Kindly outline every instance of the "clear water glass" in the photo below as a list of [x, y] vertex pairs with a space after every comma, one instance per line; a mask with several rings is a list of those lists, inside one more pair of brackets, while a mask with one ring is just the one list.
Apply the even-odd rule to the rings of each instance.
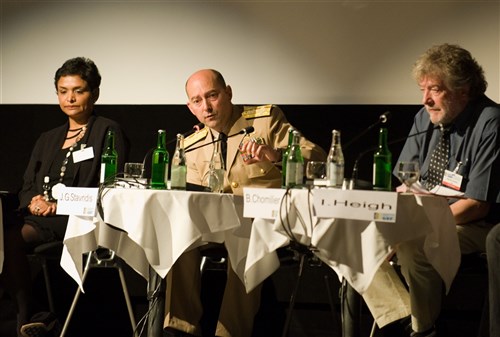
[[406, 192], [410, 192], [412, 184], [419, 180], [420, 174], [419, 166], [418, 162], [412, 161], [407, 162], [403, 161], [398, 163], [398, 178], [406, 187]]

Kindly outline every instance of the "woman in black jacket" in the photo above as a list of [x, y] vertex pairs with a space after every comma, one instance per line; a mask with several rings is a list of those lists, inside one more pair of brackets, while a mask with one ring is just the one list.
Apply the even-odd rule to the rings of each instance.
[[109, 119], [94, 115], [94, 105], [99, 96], [101, 76], [95, 64], [89, 59], [79, 57], [68, 60], [55, 73], [55, 84], [60, 108], [69, 118], [65, 124], [43, 133], [34, 146], [24, 177], [23, 186], [19, 194], [20, 208], [23, 214], [21, 223], [5, 227], [5, 258], [1, 280], [18, 305], [18, 336], [30, 336], [43, 335], [47, 326], [41, 325], [25, 325], [36, 310], [32, 302], [30, 273], [26, 252], [37, 244], [64, 239], [68, 217], [64, 215], [56, 215], [58, 191], [63, 186], [80, 187], [98, 187], [101, 167], [101, 155], [108, 130], [115, 131], [115, 148], [118, 153], [118, 169], [122, 168], [128, 153], [128, 142], [118, 123]]

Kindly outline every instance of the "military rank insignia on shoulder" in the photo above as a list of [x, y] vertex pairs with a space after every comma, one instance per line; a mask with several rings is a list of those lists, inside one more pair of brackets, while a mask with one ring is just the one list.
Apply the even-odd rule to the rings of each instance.
[[204, 128], [192, 134], [185, 138], [184, 143], [184, 147], [187, 148], [206, 138], [206, 137], [208, 134], [208, 129], [209, 128], [205, 127]]
[[269, 105], [255, 106], [244, 106], [244, 109], [242, 114], [245, 119], [254, 119], [254, 118], [270, 116], [273, 105], [271, 104], [267, 104]]

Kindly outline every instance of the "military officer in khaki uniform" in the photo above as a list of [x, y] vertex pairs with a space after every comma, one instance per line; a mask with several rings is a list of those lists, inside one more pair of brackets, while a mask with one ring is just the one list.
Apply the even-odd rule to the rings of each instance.
[[[253, 107], [240, 107], [232, 104], [232, 88], [227, 85], [219, 72], [207, 68], [194, 73], [186, 82], [187, 104], [190, 110], [206, 127], [186, 139], [185, 148], [203, 146], [187, 153], [188, 183], [202, 185], [203, 178], [209, 169], [209, 164], [213, 151], [213, 145], [206, 144], [220, 138], [220, 134], [233, 135], [252, 125], [255, 131], [249, 135], [242, 134], [227, 139], [226, 169], [223, 192], [243, 195], [243, 186], [279, 188], [281, 184], [281, 171], [279, 166], [282, 150], [287, 148], [289, 124], [280, 108], [272, 105]], [[202, 335], [199, 323], [202, 313], [200, 294], [200, 264], [201, 258], [199, 250], [195, 249], [183, 254], [173, 266], [167, 277], [166, 311], [165, 326], [167, 332], [174, 336]], [[252, 335], [253, 321], [260, 304], [260, 286], [247, 294], [243, 284], [229, 266], [227, 280], [215, 336], [230, 337], [246, 337]], [[302, 137], [301, 148], [305, 160], [326, 160], [326, 154], [320, 147]]]

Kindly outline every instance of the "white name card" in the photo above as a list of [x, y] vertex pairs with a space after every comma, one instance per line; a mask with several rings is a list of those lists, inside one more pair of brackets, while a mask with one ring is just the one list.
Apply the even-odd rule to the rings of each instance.
[[265, 188], [244, 188], [244, 205], [243, 216], [247, 218], [253, 218], [274, 219], [279, 213], [281, 201], [286, 190], [285, 189]]
[[395, 222], [397, 210], [397, 192], [391, 192], [374, 191], [356, 190], [323, 189], [315, 189], [313, 193], [313, 204], [315, 209], [315, 213], [318, 218], [336, 218], [388, 222]]
[[57, 214], [64, 215], [90, 216], [94, 216], [96, 213], [96, 209], [98, 193], [98, 188], [63, 187], [57, 205]]

